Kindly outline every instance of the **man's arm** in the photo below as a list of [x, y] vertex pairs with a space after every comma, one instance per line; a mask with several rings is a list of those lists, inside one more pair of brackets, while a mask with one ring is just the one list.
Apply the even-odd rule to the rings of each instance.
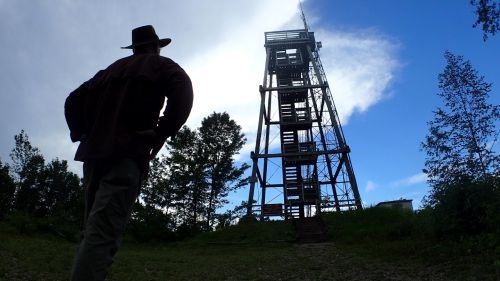
[[187, 74], [180, 68], [169, 80], [168, 88], [166, 92], [167, 102], [165, 110], [159, 120], [158, 125], [155, 130], [155, 131], [159, 138], [164, 140], [175, 135], [186, 121], [191, 111], [193, 100], [193, 91], [191, 81]]
[[193, 100], [193, 92], [191, 80], [185, 72], [181, 69], [177, 72], [169, 80], [169, 84], [167, 88], [167, 104], [165, 110], [159, 120], [158, 126], [152, 131], [143, 131], [138, 133], [145, 135], [149, 135], [152, 139], [153, 145], [150, 155], [150, 159], [155, 158], [157, 154], [163, 146], [167, 138], [174, 136], [186, 121], [191, 111]]
[[65, 104], [65, 116], [67, 124], [70, 130], [70, 137], [73, 142], [81, 141], [85, 134], [85, 127], [84, 110], [88, 88], [89, 82], [85, 82], [78, 88], [72, 92], [70, 94], [67, 98]]

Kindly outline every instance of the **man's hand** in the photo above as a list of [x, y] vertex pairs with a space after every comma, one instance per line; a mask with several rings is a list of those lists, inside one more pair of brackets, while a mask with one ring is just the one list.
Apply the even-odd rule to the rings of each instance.
[[143, 137], [144, 137], [147, 142], [151, 144], [152, 147], [150, 153], [150, 160], [154, 159], [163, 146], [165, 142], [165, 139], [161, 139], [156, 133], [155, 131], [151, 129], [152, 130], [137, 131], [137, 134]]

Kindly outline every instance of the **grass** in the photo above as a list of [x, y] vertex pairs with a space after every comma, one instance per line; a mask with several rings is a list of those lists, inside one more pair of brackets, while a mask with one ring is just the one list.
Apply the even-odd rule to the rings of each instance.
[[[295, 234], [290, 222], [268, 222], [235, 226], [209, 233], [204, 233], [188, 240], [172, 243], [139, 243], [128, 238], [117, 255], [108, 280], [118, 281], [135, 280], [290, 280], [500, 280], [500, 265], [495, 263], [500, 253], [488, 251], [478, 252], [473, 241], [438, 241], [430, 239], [425, 219], [414, 214], [388, 209], [369, 209], [361, 211], [339, 214], [329, 214], [322, 216], [329, 229], [329, 239], [328, 243], [299, 245], [292, 243]], [[0, 222], [0, 280], [68, 280], [72, 261], [77, 245], [52, 235], [40, 233], [21, 234], [17, 228], [7, 222]]]
[[452, 280], [500, 280], [500, 247], [498, 234], [484, 234], [473, 237], [463, 237], [456, 239], [450, 239], [446, 237], [437, 237], [433, 225], [432, 217], [425, 211], [417, 213], [395, 208], [369, 208], [367, 209], [344, 213], [335, 213], [323, 215], [324, 220], [329, 227], [329, 239], [335, 241], [341, 250], [348, 251], [358, 256], [377, 260], [383, 263], [400, 264], [413, 264], [416, 268], [420, 267]]

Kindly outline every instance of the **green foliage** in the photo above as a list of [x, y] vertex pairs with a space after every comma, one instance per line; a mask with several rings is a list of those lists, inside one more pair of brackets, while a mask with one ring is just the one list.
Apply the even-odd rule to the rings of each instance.
[[[216, 222], [224, 224], [234, 219], [228, 214], [215, 214], [216, 210], [228, 202], [226, 198], [230, 192], [242, 187], [247, 183], [248, 179], [243, 177], [244, 171], [248, 168], [247, 164], [236, 165], [234, 158], [239, 152], [246, 140], [241, 132], [241, 127], [225, 113], [214, 113], [203, 119], [201, 127], [196, 132], [184, 126], [177, 134], [175, 138], [168, 141], [167, 146], [169, 153], [165, 158], [152, 163], [151, 168], [152, 174], [145, 190], [144, 200], [146, 204], [154, 198], [168, 198], [168, 204], [160, 206], [168, 212], [175, 213], [176, 223], [181, 232], [186, 232], [190, 233], [198, 229], [201, 221], [205, 222], [204, 230], [211, 230]], [[150, 192], [159, 188], [165, 191], [163, 194]]]
[[40, 153], [39, 149], [32, 146], [28, 136], [22, 129], [19, 134], [14, 136], [15, 141], [15, 145], [10, 154], [11, 158], [13, 162], [13, 170], [17, 176], [16, 180], [21, 181], [26, 178], [29, 174], [30, 163], [33, 162], [33, 158], [38, 157], [43, 157]]
[[70, 220], [77, 221], [83, 212], [81, 201], [83, 195], [83, 191], [80, 184], [81, 180], [77, 175], [69, 171], [68, 170], [67, 160], [60, 160], [56, 158], [49, 163], [43, 168], [41, 176], [43, 185], [39, 192], [41, 201], [38, 214], [41, 216], [53, 216], [58, 215], [63, 216]]
[[134, 207], [129, 225], [130, 232], [136, 240], [141, 242], [154, 240], [157, 241], [170, 241], [175, 238], [173, 232], [174, 227], [170, 215], [166, 214], [162, 211], [150, 205], [143, 206], [142, 204], [136, 203]]
[[169, 171], [167, 168], [166, 159], [155, 158], [150, 163], [150, 169], [147, 177], [141, 189], [141, 198], [145, 206], [160, 209], [164, 209], [168, 211], [174, 203], [176, 198], [177, 192], [174, 184], [173, 186], [169, 180]]
[[203, 119], [202, 124], [199, 130], [200, 145], [204, 161], [206, 180], [209, 185], [209, 192], [207, 209], [206, 230], [210, 230], [214, 222], [214, 215], [216, 209], [228, 203], [225, 199], [230, 192], [242, 187], [247, 184], [249, 179], [243, 177], [244, 171], [249, 167], [246, 163], [236, 166], [233, 157], [239, 153], [239, 151], [247, 140], [241, 132], [241, 127], [225, 113], [214, 113]]
[[450, 239], [467, 241], [476, 249], [488, 248], [489, 242], [498, 243], [498, 241], [490, 239], [490, 234], [499, 235], [500, 211], [500, 189], [499, 185], [500, 165], [500, 156], [493, 150], [493, 145], [497, 140], [498, 133], [495, 126], [500, 118], [500, 106], [487, 103], [491, 86], [472, 67], [469, 61], [464, 61], [463, 57], [446, 52], [447, 65], [439, 77], [440, 96], [444, 102], [444, 107], [436, 109], [434, 121], [429, 122], [429, 134], [422, 145], [427, 155], [424, 172], [428, 175], [432, 189], [425, 202], [426, 208], [433, 225], [433, 230], [439, 239]]
[[[50, 233], [64, 238], [71, 241], [77, 241], [83, 214], [83, 192], [80, 178], [75, 174], [69, 171], [67, 161], [55, 159], [46, 164], [43, 156], [38, 149], [31, 144], [26, 133], [23, 131], [15, 137], [15, 146], [12, 150], [11, 155], [15, 177], [14, 186], [15, 192], [10, 191], [2, 194], [7, 199], [8, 198], [14, 203], [9, 206], [12, 213], [6, 218], [9, 222], [19, 233], [26, 234], [32, 232]], [[2, 169], [2, 180], [8, 176], [8, 170], [4, 165]], [[7, 207], [2, 200], [2, 208]]]
[[214, 244], [247, 244], [260, 245], [264, 243], [293, 242], [295, 239], [293, 227], [291, 221], [270, 221], [268, 222], [258, 222], [233, 225], [211, 232], [205, 232], [185, 242], [193, 245]]
[[444, 55], [448, 63], [439, 77], [439, 87], [441, 91], [437, 94], [444, 101], [444, 107], [436, 109], [434, 120], [429, 122], [429, 133], [422, 145], [427, 155], [424, 172], [429, 176], [430, 183], [434, 186], [446, 183], [460, 183], [464, 177], [474, 180], [484, 178], [491, 174], [498, 173], [500, 166], [500, 156], [493, 151], [492, 145], [497, 139], [495, 124], [500, 118], [500, 106], [487, 103], [492, 84], [484, 82], [484, 77], [480, 76], [472, 67], [469, 61], [464, 61], [463, 57], [455, 55], [447, 51]]
[[[368, 256], [387, 261], [391, 264], [398, 264], [403, 261], [416, 265], [421, 264], [427, 269], [445, 264], [447, 268], [441, 267], [446, 273], [446, 280], [487, 280], [496, 280], [500, 271], [495, 269], [500, 249], [500, 232], [484, 232], [474, 235], [467, 235], [463, 234], [459, 237], [444, 235], [441, 231], [443, 227], [447, 228], [454, 218], [447, 217], [447, 221], [436, 209], [428, 208], [414, 212], [398, 208], [373, 207], [368, 209], [336, 213], [321, 214], [327, 226], [329, 238], [342, 249], [347, 250], [351, 253], [358, 256]], [[431, 280], [440, 280], [436, 275]]]
[[[215, 215], [215, 219], [217, 223], [216, 230], [221, 229], [233, 225], [239, 221], [247, 212], [248, 205], [247, 201], [242, 201], [239, 205], [235, 206], [232, 210], [227, 210], [224, 213]], [[256, 203], [255, 199], [253, 202]]]
[[40, 210], [41, 194], [40, 194], [43, 188], [43, 171], [45, 164], [45, 160], [42, 155], [37, 154], [28, 159], [21, 171], [18, 172], [18, 177], [19, 179], [17, 183], [15, 203], [15, 209], [25, 211], [32, 214], [38, 213]]
[[494, 0], [470, 0], [470, 4], [476, 8], [475, 12], [477, 17], [476, 21], [473, 25], [474, 28], [482, 24], [483, 36], [483, 40], [486, 41], [488, 37], [488, 33], [494, 35], [500, 28], [500, 5]]
[[415, 227], [417, 219], [416, 215], [412, 212], [408, 210], [396, 207], [392, 208], [376, 207], [360, 210], [345, 212], [339, 212], [323, 214], [322, 216], [329, 228], [328, 233], [331, 239], [337, 241], [341, 241], [349, 243], [354, 243], [364, 241], [398, 240], [405, 239], [417, 234], [420, 230]]
[[0, 219], [1, 219], [12, 210], [15, 192], [16, 187], [13, 179], [10, 175], [9, 170], [10, 170], [8, 165], [4, 164], [0, 161]]
[[207, 199], [208, 184], [205, 180], [204, 161], [200, 152], [199, 137], [196, 131], [194, 131], [185, 126], [177, 133], [175, 138], [167, 143], [169, 154], [162, 163], [167, 166], [168, 174], [168, 183], [174, 192], [175, 203], [174, 204], [176, 216], [179, 225], [183, 225], [184, 229], [196, 228], [199, 221], [203, 219], [206, 215], [205, 203]]
[[[234, 223], [241, 210], [236, 210], [222, 214], [215, 214], [215, 210], [227, 203], [226, 198], [230, 192], [244, 186], [248, 180], [242, 176], [248, 165], [235, 163], [234, 156], [238, 154], [246, 140], [241, 132], [241, 128], [225, 113], [214, 113], [203, 120], [201, 127], [196, 132], [184, 126], [174, 139], [168, 142], [169, 153], [167, 157], [154, 159], [151, 163], [149, 174], [142, 187], [139, 203], [134, 208], [130, 227], [132, 235], [139, 241], [158, 240], [172, 240], [198, 233], [200, 229], [211, 230], [215, 224], [221, 227]], [[0, 199], [2, 214], [12, 210], [16, 211], [14, 217], [19, 217], [14, 224], [14, 228], [23, 233], [34, 231], [48, 232], [72, 240], [78, 232], [81, 222], [84, 207], [83, 192], [80, 178], [68, 170], [67, 161], [55, 159], [47, 163], [37, 147], [33, 146], [25, 132], [21, 131], [15, 138], [15, 145], [11, 154], [15, 181], [9, 190], [9, 167], [0, 163], [1, 181], [5, 183]]]
[[500, 187], [497, 180], [492, 179], [476, 182], [465, 179], [461, 182], [456, 184], [442, 184], [434, 187], [434, 191], [429, 200], [428, 204], [433, 207], [436, 220], [436, 230], [439, 236], [454, 237], [454, 238], [489, 233], [496, 233], [500, 236]]

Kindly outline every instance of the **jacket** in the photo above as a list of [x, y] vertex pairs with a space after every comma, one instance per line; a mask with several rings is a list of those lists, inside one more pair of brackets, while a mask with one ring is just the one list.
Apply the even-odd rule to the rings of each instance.
[[[83, 161], [99, 159], [114, 159], [127, 157], [139, 160], [149, 160], [149, 155], [152, 145], [136, 132], [145, 130], [153, 129], [160, 138], [164, 140], [175, 135], [188, 118], [192, 107], [193, 97], [192, 85], [190, 79], [183, 69], [171, 59], [153, 54], [135, 54], [116, 61], [107, 68], [98, 72], [95, 76], [70, 93], [65, 102], [65, 116], [69, 129], [72, 142], [81, 141], [74, 158], [78, 161]], [[166, 98], [167, 102], [163, 115], [159, 117]]]

